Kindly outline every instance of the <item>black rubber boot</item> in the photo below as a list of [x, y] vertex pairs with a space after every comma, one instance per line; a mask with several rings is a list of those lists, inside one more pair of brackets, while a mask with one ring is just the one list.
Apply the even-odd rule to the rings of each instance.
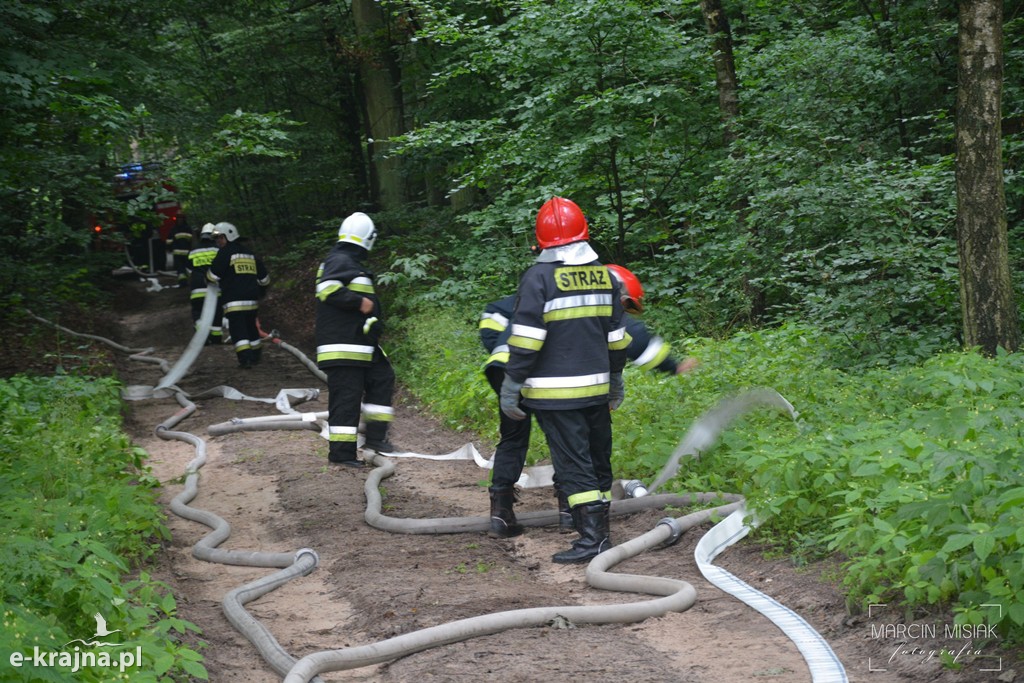
[[392, 453], [400, 451], [388, 438], [388, 434], [390, 423], [382, 421], [369, 421], [366, 423], [364, 448], [380, 453]]
[[562, 564], [572, 564], [586, 562], [610, 547], [608, 523], [608, 512], [605, 503], [600, 501], [576, 506], [571, 509], [573, 520], [581, 537], [575, 541], [570, 549], [553, 555], [552, 562]]
[[570, 533], [576, 530], [570, 509], [567, 495], [555, 486], [554, 492], [558, 502], [559, 520], [558, 529], [560, 533]]
[[523, 533], [524, 527], [517, 522], [513, 509], [515, 498], [515, 491], [513, 486], [495, 488], [493, 487], [489, 489], [491, 505], [490, 516], [490, 528], [487, 534], [493, 538], [509, 538], [517, 536]]

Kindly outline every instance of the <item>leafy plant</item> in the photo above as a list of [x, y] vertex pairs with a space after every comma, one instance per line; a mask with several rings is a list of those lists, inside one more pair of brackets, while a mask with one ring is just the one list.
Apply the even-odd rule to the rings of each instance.
[[[58, 653], [75, 638], [87, 638], [96, 631], [93, 615], [98, 613], [118, 629], [119, 646], [129, 652], [142, 651], [143, 658], [131, 672], [132, 680], [157, 682], [207, 677], [201, 656], [181, 640], [199, 629], [175, 615], [175, 600], [168, 587], [140, 569], [169, 536], [156, 495], [157, 482], [143, 466], [144, 453], [132, 447], [118, 427], [119, 399], [114, 381], [60, 375], [49, 378], [14, 377], [0, 382], [0, 449], [9, 455], [0, 461], [0, 485], [6, 493], [0, 504], [0, 575], [0, 606], [5, 627], [0, 632], [0, 649], [6, 662], [12, 652], [28, 653], [25, 666], [6, 669], [17, 680], [65, 680], [67, 669], [31, 666], [33, 648]], [[118, 668], [88, 665], [76, 674], [78, 681], [120, 680]]]

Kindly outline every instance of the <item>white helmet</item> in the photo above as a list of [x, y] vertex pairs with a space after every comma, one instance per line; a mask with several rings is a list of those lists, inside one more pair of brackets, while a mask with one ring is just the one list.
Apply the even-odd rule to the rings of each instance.
[[351, 243], [362, 247], [369, 251], [373, 248], [377, 233], [374, 223], [369, 216], [361, 212], [357, 212], [344, 219], [338, 231], [338, 241]]
[[239, 238], [239, 233], [237, 228], [233, 224], [226, 222], [219, 222], [214, 227], [214, 235], [222, 235], [226, 238], [228, 242], [232, 242]]
[[200, 234], [200, 238], [212, 238], [215, 230], [215, 227], [213, 223], [206, 223], [202, 228]]

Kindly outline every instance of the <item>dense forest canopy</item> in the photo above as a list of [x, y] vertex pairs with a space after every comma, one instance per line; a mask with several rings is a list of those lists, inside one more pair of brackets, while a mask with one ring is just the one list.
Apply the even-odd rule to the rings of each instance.
[[3, 298], [51, 298], [71, 282], [27, 286], [52, 264], [85, 254], [95, 222], [144, 224], [154, 197], [117, 202], [110, 180], [126, 162], [160, 162], [194, 227], [207, 221], [230, 220], [272, 252], [321, 244], [351, 210], [372, 211], [384, 231], [379, 266], [429, 300], [476, 304], [511, 289], [529, 257], [534, 213], [553, 193], [571, 197], [587, 211], [594, 243], [604, 260], [624, 263], [642, 277], [662, 326], [690, 335], [721, 336], [739, 328], [801, 320], [847, 340], [846, 363], [883, 362], [922, 355], [963, 343], [957, 232], [956, 128], [961, 10], [979, 4], [1001, 9], [1001, 150], [1009, 272], [1020, 285], [1024, 98], [1022, 3], [931, 0], [656, 2], [646, 0], [393, 2], [146, 0], [126, 6], [104, 0], [32, 2], [13, 0], [0, 6], [1, 188], [4, 203]]

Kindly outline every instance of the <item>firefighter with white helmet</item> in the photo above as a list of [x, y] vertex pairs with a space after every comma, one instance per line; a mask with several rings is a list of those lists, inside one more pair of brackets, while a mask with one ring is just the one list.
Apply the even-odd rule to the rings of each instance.
[[316, 323], [317, 365], [326, 373], [329, 393], [329, 462], [356, 467], [364, 466], [357, 456], [360, 416], [365, 420], [365, 448], [380, 453], [395, 452], [396, 448], [388, 439], [388, 432], [393, 416], [392, 400], [395, 381], [393, 368], [379, 344], [384, 317], [374, 283], [373, 273], [364, 265], [377, 237], [376, 226], [368, 214], [357, 212], [344, 219], [339, 228], [336, 243], [319, 266], [316, 282]]
[[[208, 291], [207, 273], [218, 251], [214, 238], [214, 224], [208, 222], [201, 228], [198, 245], [189, 252], [187, 256], [191, 311], [194, 324], [198, 329], [198, 324]], [[206, 344], [220, 344], [223, 337], [222, 325], [223, 311], [222, 301], [218, 300], [213, 320]]]
[[[622, 377], [629, 337], [622, 322], [623, 309], [619, 294], [620, 286], [589, 245], [589, 226], [581, 209], [573, 201], [557, 196], [544, 203], [537, 215], [535, 232], [541, 251], [534, 264], [521, 277], [508, 340], [509, 354], [499, 400], [502, 413], [515, 420], [529, 419], [521, 405], [532, 410], [544, 432], [561, 489], [565, 492], [578, 537], [570, 548], [551, 557], [555, 563], [577, 563], [587, 561], [610, 547], [609, 520], [612, 478], [611, 463], [612, 435], [610, 411], [616, 409], [625, 398]], [[511, 508], [511, 492], [501, 492], [504, 502]]]
[[207, 273], [208, 280], [219, 284], [224, 315], [227, 319], [239, 366], [244, 369], [251, 368], [261, 360], [261, 340], [258, 323], [259, 300], [263, 297], [270, 282], [270, 276], [264, 264], [240, 238], [240, 233], [234, 224], [219, 221], [214, 227], [213, 233], [219, 249]]

